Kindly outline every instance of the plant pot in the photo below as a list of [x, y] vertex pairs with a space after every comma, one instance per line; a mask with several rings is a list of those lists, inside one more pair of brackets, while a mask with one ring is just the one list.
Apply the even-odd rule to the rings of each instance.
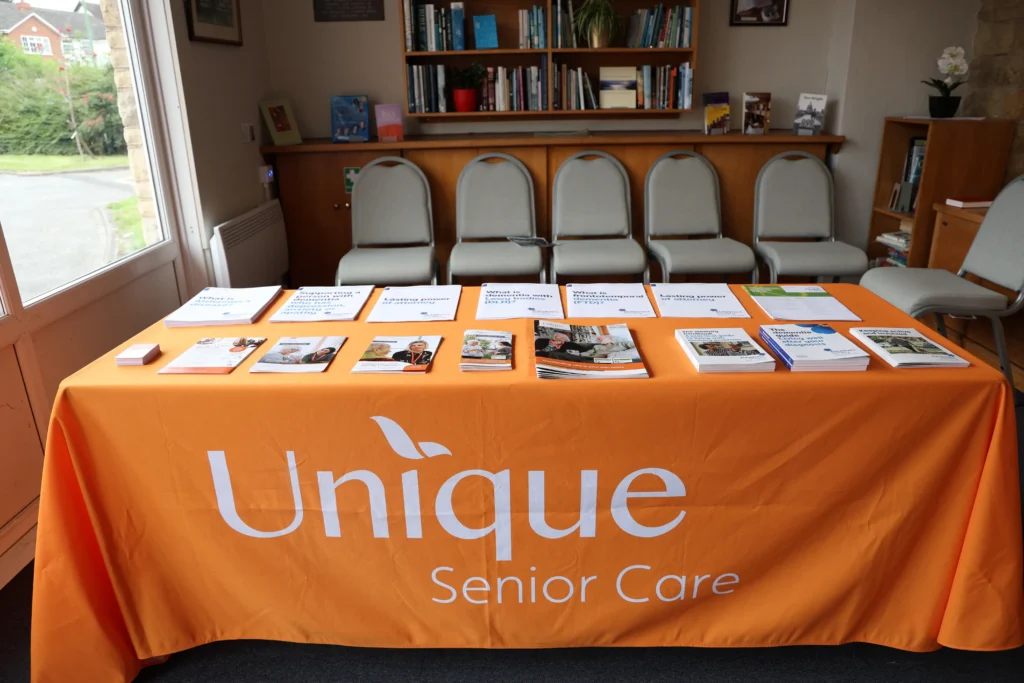
[[930, 96], [929, 101], [929, 108], [930, 116], [934, 118], [951, 118], [955, 116], [960, 104], [962, 98], [959, 96]]
[[453, 91], [455, 110], [458, 112], [473, 112], [477, 110], [477, 91], [474, 89], [456, 89]]
[[590, 48], [606, 48], [610, 46], [610, 41], [611, 37], [610, 32], [606, 29], [601, 30], [594, 28], [590, 30], [589, 38]]

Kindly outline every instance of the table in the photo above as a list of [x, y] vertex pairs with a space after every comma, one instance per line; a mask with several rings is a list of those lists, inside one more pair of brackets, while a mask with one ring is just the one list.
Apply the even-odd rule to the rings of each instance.
[[[465, 288], [456, 322], [268, 324], [226, 328], [167, 329], [158, 323], [129, 342], [159, 342], [165, 353], [149, 367], [115, 368], [111, 353], [64, 381], [53, 411], [43, 474], [32, 625], [33, 681], [130, 681], [144, 659], [218, 640], [248, 638], [379, 647], [770, 646], [864, 641], [907, 650], [1013, 648], [1024, 643], [1020, 507], [1014, 414], [1006, 383], [998, 372], [972, 357], [970, 369], [894, 370], [873, 357], [867, 373], [800, 374], [781, 368], [769, 375], [697, 375], [672, 336], [677, 327], [742, 326], [753, 335], [768, 318], [738, 289], [751, 320], [644, 319], [628, 321], [652, 376], [645, 380], [545, 381], [534, 378], [530, 320], [475, 322], [478, 289]], [[202, 336], [239, 334], [269, 338], [336, 333], [350, 337], [327, 373], [307, 376], [250, 375], [255, 355], [228, 376], [158, 376], [155, 372]], [[353, 376], [349, 370], [375, 334], [443, 334], [433, 369], [425, 375]], [[516, 334], [513, 372], [459, 373], [461, 333], [469, 328], [504, 329]], [[936, 334], [856, 285], [826, 286], [870, 326], [914, 326], [936, 339]]]

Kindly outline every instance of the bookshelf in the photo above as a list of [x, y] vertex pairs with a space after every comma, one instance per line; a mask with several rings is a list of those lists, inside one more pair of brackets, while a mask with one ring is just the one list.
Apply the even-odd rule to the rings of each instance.
[[[700, 0], [681, 0], [664, 4], [669, 8], [678, 6], [693, 8], [689, 47], [643, 48], [626, 46], [625, 42], [631, 15], [638, 10], [653, 10], [657, 5], [657, 0], [614, 0], [622, 25], [607, 48], [574, 47], [555, 47], [555, 29], [552, 15], [559, 4], [558, 0], [463, 0], [465, 50], [423, 51], [406, 49], [406, 33], [405, 2], [399, 0], [399, 42], [403, 66], [404, 92], [409, 90], [409, 66], [443, 66], [449, 75], [452, 68], [464, 69], [476, 61], [486, 67], [516, 68], [545, 65], [547, 70], [547, 107], [541, 110], [456, 112], [453, 108], [452, 84], [448, 83], [447, 112], [419, 112], [411, 110], [409, 99], [405, 97], [404, 116], [426, 122], [443, 121], [588, 118], [670, 118], [694, 111], [697, 105], [690, 108], [642, 109], [597, 109], [569, 110], [555, 107], [555, 77], [563, 64], [570, 70], [581, 69], [589, 79], [598, 98], [600, 67], [649, 67], [679, 66], [685, 62], [695, 72], [697, 67]], [[546, 10], [546, 48], [519, 49], [519, 10], [529, 10], [535, 5]], [[473, 16], [494, 15], [499, 48], [476, 50], [473, 24]], [[432, 4], [438, 9], [451, 7], [447, 0], [410, 0], [410, 24], [415, 38], [417, 30], [416, 5]], [[572, 0], [575, 11], [584, 0]], [[561, 7], [567, 7], [569, 0], [561, 0]]]

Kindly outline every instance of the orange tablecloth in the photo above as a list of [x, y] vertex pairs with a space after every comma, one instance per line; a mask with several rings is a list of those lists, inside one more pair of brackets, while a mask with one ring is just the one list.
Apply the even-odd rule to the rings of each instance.
[[[217, 640], [245, 638], [387, 647], [766, 646], [864, 641], [910, 650], [1012, 648], [1024, 642], [1020, 508], [1014, 412], [1002, 375], [971, 356], [970, 369], [893, 370], [874, 357], [865, 373], [793, 374], [783, 367], [768, 375], [697, 375], [672, 335], [677, 327], [742, 326], [753, 335], [768, 318], [739, 290], [751, 320], [643, 319], [628, 322], [653, 377], [645, 380], [543, 381], [533, 376], [531, 321], [475, 321], [478, 290], [466, 288], [456, 322], [419, 324], [315, 323], [172, 330], [156, 324], [131, 342], [160, 342], [164, 355], [148, 367], [116, 368], [110, 353], [65, 381], [54, 407], [46, 453], [39, 523], [32, 626], [33, 681], [125, 681], [136, 675], [140, 660]], [[156, 371], [202, 336], [268, 336], [343, 334], [349, 339], [324, 375], [252, 375], [247, 371], [265, 346], [229, 376], [158, 376]], [[443, 334], [433, 370], [423, 376], [353, 376], [349, 370], [375, 334]], [[516, 335], [513, 373], [459, 373], [461, 335], [468, 328], [509, 330]], [[871, 326], [918, 324], [859, 287], [833, 284], [829, 289]]]

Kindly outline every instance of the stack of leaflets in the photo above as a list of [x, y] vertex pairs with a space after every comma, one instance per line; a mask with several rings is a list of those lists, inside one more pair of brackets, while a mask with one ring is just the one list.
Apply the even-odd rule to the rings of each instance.
[[176, 327], [251, 324], [265, 311], [281, 291], [280, 285], [270, 287], [244, 288], [239, 289], [207, 287], [180, 308], [165, 318], [164, 322], [167, 327]]
[[320, 373], [325, 371], [346, 339], [341, 336], [331, 336], [329, 337], [284, 337], [271, 347], [268, 352], [259, 359], [250, 370], [251, 373]]
[[569, 283], [566, 287], [569, 318], [592, 317], [618, 317], [639, 318], [656, 316], [643, 284], [636, 283], [622, 284], [575, 284]]
[[460, 370], [467, 371], [485, 371], [512, 370], [512, 334], [504, 331], [467, 330], [464, 336], [460, 366]]
[[139, 366], [147, 364], [160, 353], [160, 349], [159, 344], [133, 344], [114, 357], [116, 366]]
[[461, 285], [438, 286], [385, 287], [368, 317], [366, 322], [400, 322], [449, 321], [455, 319], [461, 292]]
[[815, 285], [744, 285], [744, 289], [758, 305], [774, 320], [815, 321], [861, 321], [858, 317], [823, 288]]
[[970, 363], [935, 343], [913, 328], [851, 328], [850, 333], [891, 366], [898, 368], [956, 367], [968, 367]]
[[650, 286], [661, 317], [690, 318], [749, 318], [750, 316], [740, 303], [727, 284], [721, 283], [652, 283]]
[[648, 372], [625, 323], [593, 326], [571, 325], [550, 321], [538, 320], [534, 322], [535, 336], [535, 355], [538, 378], [570, 379], [648, 378]]
[[373, 285], [359, 286], [317, 287], [300, 287], [278, 311], [270, 318], [270, 322], [308, 322], [331, 321], [350, 321], [355, 320], [373, 290]]
[[485, 283], [481, 286], [476, 316], [478, 320], [489, 320], [523, 318], [537, 319], [541, 317], [549, 319], [564, 319], [560, 290], [556, 284], [499, 284]]
[[869, 355], [856, 345], [826, 324], [795, 324], [793, 325], [766, 325], [760, 327], [760, 337], [791, 371], [866, 371], [869, 361]]
[[159, 371], [159, 374], [228, 374], [241, 363], [257, 348], [264, 342], [266, 338], [254, 337], [239, 337], [235, 338], [203, 338]]
[[775, 360], [760, 347], [742, 328], [719, 328], [717, 329], [679, 329], [675, 331], [676, 338], [699, 373], [738, 372], [771, 372], [775, 370]]
[[441, 336], [426, 336], [384, 337], [375, 337], [353, 368], [352, 373], [424, 373], [428, 371], [441, 340]]

